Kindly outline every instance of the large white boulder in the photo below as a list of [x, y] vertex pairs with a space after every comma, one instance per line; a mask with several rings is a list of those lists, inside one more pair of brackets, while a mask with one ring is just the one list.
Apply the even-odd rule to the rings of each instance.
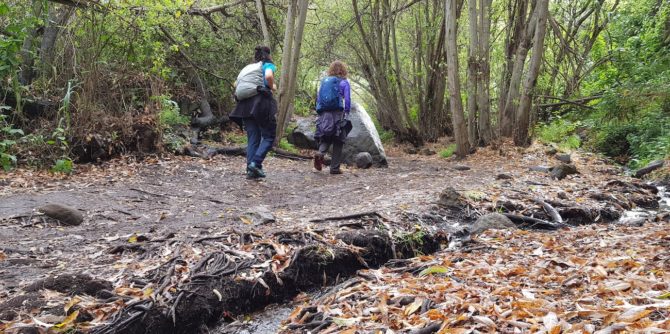
[[356, 162], [356, 155], [362, 152], [368, 152], [372, 157], [373, 165], [377, 167], [385, 167], [388, 165], [384, 149], [381, 140], [374, 124], [371, 118], [362, 106], [358, 103], [352, 102], [350, 120], [352, 123], [352, 129], [347, 138], [343, 150], [343, 162], [353, 166]]

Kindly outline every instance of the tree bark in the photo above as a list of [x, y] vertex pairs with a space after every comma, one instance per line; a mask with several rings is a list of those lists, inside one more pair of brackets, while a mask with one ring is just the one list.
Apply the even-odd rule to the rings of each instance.
[[507, 97], [501, 125], [501, 135], [508, 137], [513, 135], [515, 127], [515, 117], [520, 101], [520, 88], [525, 62], [528, 54], [531, 41], [535, 29], [537, 12], [537, 7], [526, 24], [521, 36], [522, 40], [520, 42], [515, 55], [514, 65], [511, 74]]
[[479, 143], [477, 124], [477, 105], [479, 74], [478, 76], [479, 54], [478, 17], [477, 10], [477, 0], [468, 0], [469, 37], [470, 38], [468, 50], [468, 65], [467, 88], [467, 101], [468, 123], [468, 139], [472, 149]]
[[492, 0], [480, 0], [480, 7], [479, 12], [480, 22], [479, 26], [480, 30], [479, 37], [479, 53], [480, 59], [479, 67], [478, 106], [479, 115], [478, 122], [480, 144], [486, 146], [491, 142], [493, 135], [490, 120], [490, 40], [491, 10]]
[[55, 56], [54, 49], [58, 36], [64, 25], [65, 26], [74, 12], [74, 7], [67, 6], [63, 6], [57, 9], [54, 5], [49, 8], [48, 22], [43, 35], [40, 48], [40, 54], [42, 73], [44, 75], [48, 75], [53, 66], [54, 54]]
[[260, 23], [263, 36], [263, 42], [265, 46], [271, 47], [271, 43], [270, 36], [268, 28], [267, 19], [266, 19], [263, 0], [255, 0], [255, 2]]
[[[35, 40], [39, 34], [40, 30], [40, 26], [35, 28], [26, 35], [20, 52], [21, 68], [19, 75], [19, 82], [23, 85], [30, 85], [34, 78], [35, 72], [33, 67], [35, 59], [33, 53], [33, 45]], [[42, 17], [43, 1], [33, 0], [32, 5], [33, 16], [37, 18]]]
[[289, 8], [284, 39], [284, 46], [282, 58], [282, 79], [280, 83], [279, 102], [279, 107], [277, 125], [278, 127], [275, 141], [275, 145], [279, 143], [284, 133], [285, 128], [292, 114], [293, 102], [295, 94], [297, 78], [297, 69], [299, 61], [301, 46], [309, 0], [292, 0]]
[[446, 39], [446, 54], [448, 69], [448, 82], [450, 94], [450, 104], [452, 116], [454, 135], [457, 147], [456, 154], [459, 158], [465, 157], [468, 153], [470, 146], [468, 140], [468, 136], [460, 93], [461, 90], [460, 83], [458, 61], [457, 38], [457, 0], [446, 0], [445, 17], [447, 30]]
[[546, 24], [548, 13], [548, 4], [549, 0], [538, 0], [537, 5], [537, 20], [534, 37], [533, 53], [531, 59], [527, 78], [524, 84], [524, 89], [517, 114], [514, 141], [517, 146], [525, 146], [529, 144], [530, 111], [535, 88], [544, 52], [544, 41], [546, 29]]

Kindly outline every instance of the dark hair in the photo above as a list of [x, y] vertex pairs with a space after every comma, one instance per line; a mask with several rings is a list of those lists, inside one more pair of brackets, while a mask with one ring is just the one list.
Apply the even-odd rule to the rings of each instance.
[[258, 62], [260, 61], [272, 63], [271, 51], [269, 47], [260, 45], [255, 48], [255, 52], [254, 57], [255, 61]]
[[331, 63], [327, 72], [328, 76], [336, 76], [342, 78], [346, 78], [348, 74], [347, 68], [346, 64], [338, 60], [336, 60]]

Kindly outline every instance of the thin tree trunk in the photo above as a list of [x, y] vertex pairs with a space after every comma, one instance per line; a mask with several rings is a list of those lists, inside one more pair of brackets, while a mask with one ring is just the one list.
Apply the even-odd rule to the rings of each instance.
[[74, 12], [74, 7], [64, 6], [59, 9], [52, 5], [49, 9], [48, 22], [43, 35], [40, 48], [40, 53], [42, 73], [44, 75], [48, 74], [52, 67], [55, 53], [54, 52], [54, 48], [59, 34], [63, 26], [67, 24], [68, 21]]
[[505, 47], [505, 64], [501, 78], [498, 100], [498, 135], [501, 136], [505, 133], [512, 132], [506, 127], [513, 123], [505, 119], [505, 109], [512, 71], [514, 66], [514, 56], [518, 47], [520, 38], [522, 38], [527, 5], [527, 0], [510, 0], [508, 7], [508, 23], [514, 29], [508, 29], [506, 34]]
[[468, 10], [469, 32], [470, 38], [468, 50], [468, 65], [467, 88], [467, 101], [468, 123], [468, 139], [472, 149], [475, 147], [479, 141], [478, 137], [477, 122], [477, 102], [478, 90], [477, 92], [479, 78], [478, 77], [478, 71], [479, 57], [478, 50], [479, 44], [478, 37], [477, 0], [468, 0]]
[[263, 0], [255, 0], [256, 7], [260, 23], [263, 36], [263, 40], [264, 44], [265, 45], [269, 47], [271, 46], [270, 34], [269, 33], [267, 22], [265, 15], [264, 5]]
[[521, 36], [523, 36], [519, 44], [515, 57], [514, 65], [512, 70], [505, 107], [501, 125], [501, 135], [509, 137], [513, 135], [515, 126], [515, 117], [520, 101], [520, 88], [525, 62], [528, 54], [531, 41], [534, 32], [537, 13], [537, 8], [533, 13], [529, 24], [527, 24]]
[[[298, 0], [290, 0], [286, 19], [284, 39], [282, 48], [282, 58], [280, 76], [278, 99], [278, 126], [282, 127], [287, 118], [290, 105], [289, 95], [290, 91], [290, 86], [291, 60], [292, 60], [291, 53], [293, 47], [295, 28], [295, 24], [297, 16], [297, 10]], [[277, 136], [275, 140], [275, 144], [279, 143], [281, 137]]]
[[457, 0], [446, 0], [445, 17], [447, 30], [446, 39], [446, 53], [448, 69], [448, 80], [450, 95], [450, 104], [452, 116], [454, 135], [457, 147], [456, 155], [461, 158], [465, 157], [468, 153], [470, 146], [468, 140], [468, 136], [460, 93], [461, 90], [460, 83], [458, 61], [457, 38]]
[[293, 0], [289, 9], [289, 17], [287, 17], [287, 25], [282, 62], [282, 79], [279, 100], [279, 111], [277, 125], [278, 126], [275, 144], [279, 143], [293, 111], [293, 100], [295, 95], [297, 78], [297, 73], [304, 29], [309, 0]]
[[524, 84], [524, 90], [521, 98], [516, 120], [516, 126], [514, 139], [516, 146], [524, 146], [529, 144], [530, 113], [533, 95], [540, 69], [544, 52], [544, 41], [546, 30], [546, 24], [548, 13], [548, 4], [549, 0], [538, 0], [537, 5], [537, 25], [535, 31], [533, 50], [528, 75]]
[[[25, 38], [20, 52], [21, 68], [19, 75], [19, 82], [23, 85], [28, 85], [32, 83], [35, 74], [34, 67], [33, 45], [35, 40], [39, 34], [41, 28], [37, 27], [28, 33]], [[42, 15], [43, 1], [33, 0], [32, 5], [32, 10], [34, 18], [38, 18]]]
[[490, 38], [491, 10], [492, 0], [480, 0], [480, 22], [479, 26], [480, 30], [479, 39], [479, 55], [480, 55], [478, 96], [479, 126], [479, 137], [481, 145], [487, 145], [491, 142], [493, 135], [490, 120], [490, 73]]

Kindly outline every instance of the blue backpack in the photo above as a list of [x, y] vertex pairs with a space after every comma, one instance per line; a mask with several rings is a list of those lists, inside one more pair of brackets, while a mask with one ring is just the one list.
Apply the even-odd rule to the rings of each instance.
[[325, 111], [335, 111], [344, 109], [343, 100], [339, 92], [339, 85], [342, 79], [338, 77], [334, 76], [329, 76], [321, 79], [320, 89], [318, 95], [318, 102], [316, 108], [317, 114]]

